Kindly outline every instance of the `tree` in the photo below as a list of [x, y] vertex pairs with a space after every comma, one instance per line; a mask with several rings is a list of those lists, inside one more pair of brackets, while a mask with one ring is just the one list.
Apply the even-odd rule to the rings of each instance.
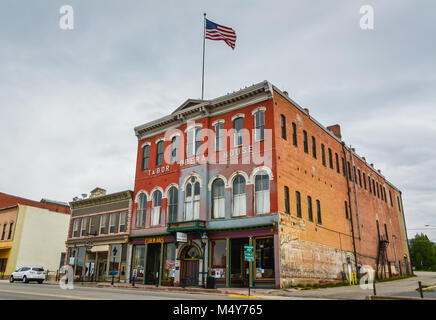
[[410, 247], [412, 264], [414, 266], [415, 270], [436, 271], [436, 244], [430, 241], [426, 234], [421, 233], [420, 235], [416, 234], [414, 238], [411, 241]]

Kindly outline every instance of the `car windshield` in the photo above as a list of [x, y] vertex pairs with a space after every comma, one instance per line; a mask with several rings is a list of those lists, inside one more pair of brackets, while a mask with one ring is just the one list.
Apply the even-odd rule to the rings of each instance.
[[42, 268], [32, 268], [33, 271], [44, 271], [44, 269]]

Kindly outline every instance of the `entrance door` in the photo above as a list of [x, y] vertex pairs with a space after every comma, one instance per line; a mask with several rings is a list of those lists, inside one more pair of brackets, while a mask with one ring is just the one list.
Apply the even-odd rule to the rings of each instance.
[[248, 246], [249, 242], [249, 238], [242, 238], [238, 239], [230, 239], [230, 252], [231, 256], [230, 263], [230, 287], [249, 287], [249, 262], [245, 261], [244, 246]]
[[199, 261], [197, 260], [185, 260], [187, 261], [182, 261], [182, 277], [184, 284], [184, 285], [191, 286], [197, 286], [198, 284], [199, 270]]
[[105, 281], [105, 277], [106, 273], [107, 264], [106, 260], [99, 260], [98, 267], [97, 280], [100, 281]]
[[147, 253], [147, 270], [146, 283], [149, 284], [155, 284], [157, 280], [159, 277], [160, 263], [161, 249], [161, 245], [160, 243], [158, 244], [148, 244]]

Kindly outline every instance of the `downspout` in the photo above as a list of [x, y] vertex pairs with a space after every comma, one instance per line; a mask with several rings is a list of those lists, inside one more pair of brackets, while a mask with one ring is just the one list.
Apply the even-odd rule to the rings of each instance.
[[349, 175], [347, 163], [347, 159], [345, 149], [345, 144], [346, 143], [342, 142], [342, 148], [344, 156], [344, 160], [345, 162], [344, 166], [346, 174], [346, 177], [348, 196], [348, 202], [350, 214], [350, 221], [352, 234], [353, 246], [353, 250], [355, 258], [355, 262], [356, 274], [358, 270], [357, 258], [357, 255], [355, 242], [354, 229], [352, 213], [351, 202], [351, 193], [349, 183]]
[[359, 215], [358, 199], [357, 192], [357, 186], [356, 175], [354, 175], [355, 171], [355, 168], [354, 159], [352, 155], [352, 151], [351, 146], [350, 144], [350, 155], [352, 163], [353, 170], [354, 184], [355, 206], [356, 204], [356, 214], [358, 226], [359, 236], [359, 240], [361, 240], [361, 227]]
[[408, 239], [408, 235], [406, 225], [404, 212], [404, 208], [402, 198], [402, 192], [398, 190], [400, 195], [401, 209], [399, 210], [402, 216], [405, 231], [406, 235], [406, 240], [408, 249], [408, 253], [409, 267], [412, 275], [414, 275], [411, 258], [410, 253], [410, 247]]

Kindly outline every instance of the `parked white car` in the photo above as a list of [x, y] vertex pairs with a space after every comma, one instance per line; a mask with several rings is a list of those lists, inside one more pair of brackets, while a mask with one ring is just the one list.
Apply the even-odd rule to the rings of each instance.
[[45, 273], [43, 268], [41, 267], [35, 267], [25, 266], [27, 267], [22, 267], [13, 272], [10, 277], [9, 280], [12, 284], [15, 280], [20, 280], [24, 283], [28, 283], [30, 281], [36, 281], [40, 283], [42, 283], [45, 279]]

